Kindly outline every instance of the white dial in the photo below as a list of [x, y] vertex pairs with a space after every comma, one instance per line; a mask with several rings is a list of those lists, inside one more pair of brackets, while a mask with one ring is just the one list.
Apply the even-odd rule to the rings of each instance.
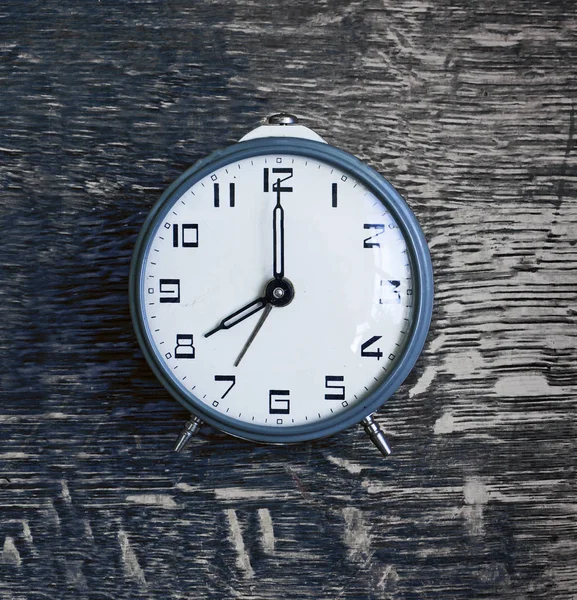
[[361, 403], [385, 380], [407, 342], [413, 317], [413, 284], [411, 263], [401, 229], [378, 198], [354, 177], [325, 162], [296, 155], [268, 154], [234, 161], [210, 173], [179, 194], [173, 194], [165, 204], [146, 240], [139, 276], [139, 290], [145, 334], [158, 363], [180, 393], [205, 406], [208, 411], [242, 423], [284, 429], [328, 419]]

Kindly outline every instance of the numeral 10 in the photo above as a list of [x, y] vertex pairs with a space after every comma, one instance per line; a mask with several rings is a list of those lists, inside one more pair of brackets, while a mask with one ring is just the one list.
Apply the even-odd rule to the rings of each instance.
[[173, 247], [198, 247], [199, 243], [198, 231], [199, 227], [198, 224], [183, 224], [179, 226], [178, 224], [172, 224], [173, 243]]

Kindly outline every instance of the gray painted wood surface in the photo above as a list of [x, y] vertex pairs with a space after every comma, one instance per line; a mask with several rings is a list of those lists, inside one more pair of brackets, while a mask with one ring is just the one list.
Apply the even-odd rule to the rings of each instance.
[[[573, 2], [377, 0], [316, 2], [98, 1], [5, 0], [0, 7], [0, 378], [0, 600], [75, 599], [454, 599], [577, 599], [576, 386], [577, 153], [574, 140], [577, 93], [577, 19]], [[195, 160], [238, 139], [266, 115], [283, 109], [295, 112], [331, 142], [359, 156], [384, 174], [407, 198], [429, 239], [436, 273], [437, 302], [429, 342], [413, 374], [377, 416], [393, 446], [394, 456], [384, 461], [356, 428], [324, 441], [289, 448], [253, 446], [206, 429], [187, 455], [176, 456], [169, 450], [186, 414], [157, 384], [134, 341], [127, 303], [127, 276], [132, 247], [144, 217], [164, 188]]]

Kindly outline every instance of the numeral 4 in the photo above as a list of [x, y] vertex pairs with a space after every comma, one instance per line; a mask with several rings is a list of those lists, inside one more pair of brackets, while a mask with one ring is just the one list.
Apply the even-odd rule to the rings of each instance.
[[383, 354], [379, 347], [375, 350], [366, 350], [371, 346], [377, 342], [383, 336], [373, 336], [368, 340], [361, 345], [361, 357], [370, 357], [377, 358], [379, 361]]

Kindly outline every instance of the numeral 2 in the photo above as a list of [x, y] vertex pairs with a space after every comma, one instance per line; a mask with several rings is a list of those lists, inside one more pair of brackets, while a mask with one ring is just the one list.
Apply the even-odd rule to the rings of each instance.
[[364, 229], [376, 229], [378, 232], [372, 236], [368, 237], [369, 238], [364, 239], [363, 247], [366, 248], [380, 247], [380, 243], [375, 241], [368, 241], [375, 238], [383, 233], [385, 228], [384, 224], [364, 224]]
[[379, 359], [384, 355], [378, 347], [375, 351], [367, 350], [367, 349], [379, 340], [383, 336], [373, 336], [368, 340], [361, 345], [361, 357], [371, 357]]
[[269, 414], [290, 414], [290, 397], [289, 399], [290, 391], [288, 390], [269, 390]]
[[[335, 383], [344, 383], [344, 376], [325, 376], [325, 388], [328, 390], [332, 390], [332, 393], [325, 393], [325, 400], [339, 400], [341, 401], [345, 399], [345, 385], [329, 385]], [[338, 394], [334, 392], [338, 390]]]
[[180, 279], [159, 279], [159, 292], [161, 295], [159, 299], [160, 303], [180, 303]]

